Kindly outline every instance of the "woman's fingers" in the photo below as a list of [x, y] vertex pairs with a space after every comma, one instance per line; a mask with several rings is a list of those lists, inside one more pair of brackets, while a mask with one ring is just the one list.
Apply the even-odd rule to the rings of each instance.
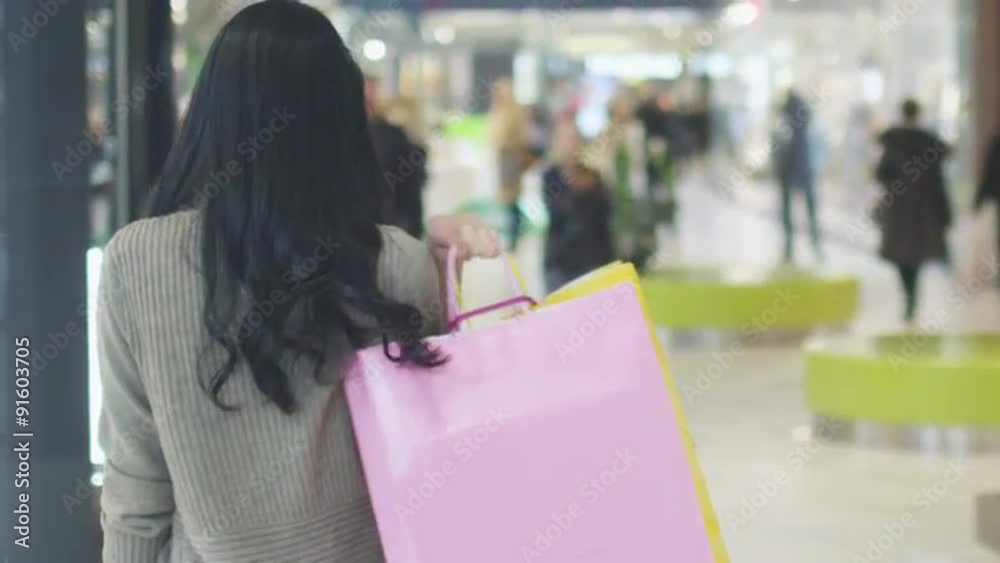
[[482, 224], [468, 223], [461, 227], [459, 244], [461, 257], [464, 259], [477, 258], [493, 258], [499, 256], [502, 249], [499, 238], [496, 232]]
[[500, 255], [502, 248], [497, 234], [494, 230], [484, 226], [485, 227], [476, 228], [474, 232], [473, 245], [473, 256], [483, 258], [494, 258]]
[[446, 248], [457, 245], [459, 260], [466, 260], [473, 258], [493, 258], [498, 256], [502, 253], [503, 247], [499, 235], [482, 220], [472, 215], [457, 215], [436, 217], [431, 220], [429, 228], [429, 235], [432, 245], [439, 248]]

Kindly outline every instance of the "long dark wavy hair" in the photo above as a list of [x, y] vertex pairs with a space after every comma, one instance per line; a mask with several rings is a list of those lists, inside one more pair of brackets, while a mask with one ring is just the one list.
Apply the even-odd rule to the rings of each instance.
[[[227, 360], [203, 373], [205, 387], [219, 407], [229, 409], [219, 395], [241, 361], [249, 366], [256, 388], [287, 414], [296, 409], [290, 366], [304, 357], [315, 362], [317, 378], [327, 365], [330, 343], [340, 340], [356, 350], [382, 338], [386, 354], [394, 360], [424, 366], [438, 365], [444, 358], [416, 337], [425, 321], [415, 307], [390, 300], [378, 290], [376, 266], [383, 242], [378, 224], [384, 220], [385, 183], [381, 176], [368, 130], [361, 71], [328, 19], [313, 8], [288, 0], [270, 0], [244, 8], [225, 25], [212, 45], [194, 89], [186, 119], [151, 200], [150, 216], [199, 209], [202, 224], [201, 263], [207, 291], [202, 318], [215, 344], [225, 348]], [[390, 354], [389, 342], [398, 342], [398, 353]]]

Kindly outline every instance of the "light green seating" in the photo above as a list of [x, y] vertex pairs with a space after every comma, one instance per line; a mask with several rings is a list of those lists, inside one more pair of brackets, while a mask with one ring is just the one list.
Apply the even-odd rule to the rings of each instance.
[[796, 268], [783, 267], [765, 271], [746, 271], [705, 268], [679, 268], [658, 271], [643, 277], [642, 284], [653, 318], [657, 325], [674, 329], [736, 329], [748, 334], [763, 332], [772, 328], [803, 329], [818, 326], [833, 326], [847, 324], [854, 318], [858, 300], [858, 282], [854, 277], [824, 274]]
[[485, 114], [471, 114], [445, 120], [443, 124], [443, 129], [444, 137], [451, 140], [463, 140], [483, 145], [488, 142], [488, 131], [489, 127], [488, 118]]
[[922, 426], [962, 426], [967, 427], [1000, 426], [1000, 333], [959, 336], [930, 336], [922, 331], [907, 335], [896, 335], [872, 338], [838, 338], [818, 340], [806, 344], [806, 398], [808, 406], [817, 414], [849, 420]]

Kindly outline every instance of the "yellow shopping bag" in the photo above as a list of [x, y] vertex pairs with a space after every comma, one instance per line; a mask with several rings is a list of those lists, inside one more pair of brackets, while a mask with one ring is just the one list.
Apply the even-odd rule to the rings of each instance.
[[641, 303], [663, 372], [666, 383], [672, 397], [684, 438], [685, 447], [690, 465], [710, 542], [716, 563], [729, 563], [730, 561], [723, 539], [719, 521], [711, 502], [706, 483], [695, 454], [693, 445], [684, 415], [680, 397], [669, 371], [665, 353], [659, 342], [646, 301], [642, 293], [637, 272], [631, 264], [616, 262], [598, 269], [558, 290], [546, 298], [539, 306], [549, 306], [596, 293], [624, 283], [633, 285]]

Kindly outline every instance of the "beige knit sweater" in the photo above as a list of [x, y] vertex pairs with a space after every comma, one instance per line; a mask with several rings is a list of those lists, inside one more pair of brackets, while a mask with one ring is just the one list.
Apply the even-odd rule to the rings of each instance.
[[[244, 367], [237, 370], [225, 386], [222, 399], [243, 407], [234, 413], [218, 409], [200, 385], [200, 358], [208, 337], [201, 320], [205, 286], [199, 273], [198, 242], [200, 221], [197, 212], [191, 211], [138, 221], [122, 229], [107, 246], [98, 305], [97, 331], [104, 399], [100, 440], [108, 457], [102, 500], [105, 563], [280, 563], [378, 563], [383, 557], [343, 395], [336, 386], [315, 382], [307, 366], [292, 376], [300, 409], [288, 416], [264, 400]], [[438, 299], [438, 274], [427, 247], [396, 228], [382, 228], [385, 243], [379, 266], [379, 284], [387, 296], [427, 309]]]

